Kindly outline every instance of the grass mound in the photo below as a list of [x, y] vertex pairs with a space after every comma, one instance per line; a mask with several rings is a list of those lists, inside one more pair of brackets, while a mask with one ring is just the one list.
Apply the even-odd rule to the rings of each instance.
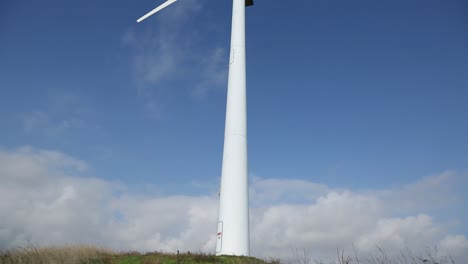
[[[280, 260], [263, 260], [252, 257], [218, 256], [202, 253], [190, 253], [192, 252], [172, 254], [159, 252], [142, 253], [136, 252], [116, 252], [97, 247], [89, 246], [47, 247], [39, 248], [30, 246], [26, 248], [19, 247], [11, 250], [4, 251], [0, 251], [0, 264], [280, 264]], [[314, 259], [307, 251], [296, 251], [296, 258], [285, 263], [290, 264], [455, 264], [454, 260], [449, 256], [438, 256], [436, 248], [427, 251], [424, 257], [420, 257], [414, 254], [408, 249], [397, 255], [390, 256], [381, 248], [377, 246], [378, 252], [365, 258], [359, 258], [356, 250], [353, 256], [345, 255], [344, 250], [337, 248], [336, 256], [336, 260], [323, 261]]]
[[103, 264], [113, 263], [124, 264], [190, 264], [194, 263], [201, 264], [210, 264], [214, 263], [219, 264], [276, 264], [280, 262], [268, 262], [256, 258], [250, 257], [222, 256], [217, 256], [209, 254], [199, 253], [191, 253], [189, 252], [181, 254], [170, 254], [157, 252], [142, 254], [134, 252], [136, 253], [123, 253], [115, 255], [113, 258], [103, 260]]
[[72, 246], [68, 247], [53, 247], [37, 248], [35, 247], [21, 248], [0, 252], [0, 264], [190, 264], [194, 263], [201, 264], [279, 264], [279, 261], [266, 261], [251, 257], [219, 256], [201, 253], [194, 253], [170, 254], [158, 252], [146, 253], [133, 252], [119, 253], [100, 248], [88, 246]]

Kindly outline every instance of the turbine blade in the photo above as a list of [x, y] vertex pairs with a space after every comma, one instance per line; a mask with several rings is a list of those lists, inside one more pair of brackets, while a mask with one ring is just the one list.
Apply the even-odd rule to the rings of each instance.
[[177, 1], [178, 0], [168, 0], [162, 4], [154, 9], [137, 20], [137, 22], [141, 22], [142, 21], [166, 7]]

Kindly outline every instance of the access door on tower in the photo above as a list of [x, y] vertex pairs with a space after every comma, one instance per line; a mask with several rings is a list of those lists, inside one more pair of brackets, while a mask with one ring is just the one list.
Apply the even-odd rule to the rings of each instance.
[[220, 253], [222, 250], [222, 246], [223, 228], [223, 223], [224, 222], [220, 221], [218, 223], [217, 235], [216, 248], [216, 253]]

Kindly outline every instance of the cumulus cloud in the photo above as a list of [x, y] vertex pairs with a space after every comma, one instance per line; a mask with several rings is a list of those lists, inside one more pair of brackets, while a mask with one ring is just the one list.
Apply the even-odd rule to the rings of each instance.
[[185, 196], [163, 197], [132, 196], [124, 195], [126, 189], [120, 184], [106, 181], [93, 177], [80, 176], [87, 166], [85, 162], [77, 160], [59, 152], [41, 150], [26, 147], [11, 151], [0, 150], [0, 192], [2, 196], [0, 202], [0, 249], [27, 244], [28, 241], [44, 245], [76, 243], [91, 243], [124, 250], [164, 250], [173, 251], [174, 249], [207, 250], [213, 245], [212, 230], [215, 225], [217, 212], [216, 199], [205, 197], [191, 197]]
[[[84, 176], [88, 165], [83, 161], [75, 159], [60, 152], [25, 147], [14, 150], [0, 150], [0, 244], [0, 249], [22, 245], [32, 242], [41, 245], [60, 245], [74, 243], [84, 243], [101, 245], [119, 250], [164, 251], [187, 250], [214, 253], [218, 198], [215, 193], [204, 196], [174, 196], [136, 195], [126, 191], [124, 184], [107, 181], [94, 177]], [[353, 244], [363, 255], [375, 251], [375, 246], [379, 245], [391, 254], [407, 247], [415, 250], [434, 245], [460, 260], [467, 259], [468, 242], [464, 234], [454, 234], [445, 223], [437, 221], [432, 215], [419, 212], [417, 208], [404, 214], [392, 207], [398, 197], [388, 194], [402, 192], [414, 185], [424, 193], [423, 186], [433, 186], [425, 183], [434, 181], [448, 187], [455, 173], [451, 172], [426, 178], [418, 183], [389, 190], [359, 192], [351, 190], [334, 189], [325, 185], [302, 180], [254, 178], [251, 185], [251, 251], [254, 256], [288, 258], [295, 254], [295, 250], [307, 249], [313, 257], [321, 258], [334, 255], [337, 246], [349, 247]], [[413, 197], [406, 196], [399, 202], [404, 203]]]
[[448, 235], [440, 241], [439, 247], [446, 252], [449, 252], [450, 255], [458, 256], [462, 255], [466, 256], [466, 252], [468, 252], [468, 242], [467, 238], [463, 235]]
[[459, 194], [452, 191], [456, 185], [460, 184], [466, 178], [466, 175], [461, 175], [453, 171], [447, 171], [440, 174], [427, 177], [424, 178], [396, 189], [381, 190], [378, 194], [383, 200], [387, 201], [387, 207], [393, 211], [397, 211], [401, 213], [408, 213], [413, 212], [416, 210], [427, 212], [447, 207], [462, 199], [457, 195]]
[[289, 203], [293, 202], [298, 203], [309, 203], [331, 190], [326, 185], [310, 182], [303, 180], [290, 179], [286, 180], [282, 179], [266, 179], [258, 177], [254, 177], [252, 182], [255, 187], [250, 189], [251, 205], [255, 207], [263, 206], [278, 203], [285, 202]]

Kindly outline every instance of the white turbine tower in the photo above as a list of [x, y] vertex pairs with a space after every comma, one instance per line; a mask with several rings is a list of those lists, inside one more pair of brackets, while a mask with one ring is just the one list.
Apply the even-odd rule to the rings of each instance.
[[[245, 6], [253, 5], [253, 0], [233, 0], [232, 18], [231, 41], [227, 98], [225, 132], [223, 156], [218, 224], [216, 248], [216, 255], [226, 255], [249, 256], [249, 221], [248, 188], [247, 149], [246, 91], [246, 60], [245, 37]], [[136, 21], [140, 22], [178, 0], [168, 0]]]

